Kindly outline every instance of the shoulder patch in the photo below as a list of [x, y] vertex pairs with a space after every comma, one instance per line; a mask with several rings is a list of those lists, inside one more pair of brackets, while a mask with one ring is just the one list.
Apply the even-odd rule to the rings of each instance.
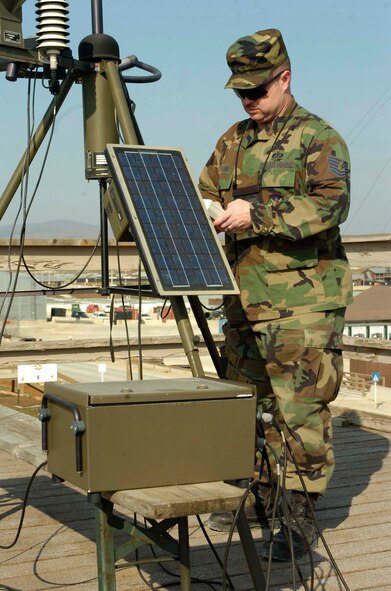
[[349, 168], [347, 162], [336, 157], [331, 154], [328, 158], [329, 167], [329, 171], [334, 175], [338, 177], [347, 177], [349, 174]]

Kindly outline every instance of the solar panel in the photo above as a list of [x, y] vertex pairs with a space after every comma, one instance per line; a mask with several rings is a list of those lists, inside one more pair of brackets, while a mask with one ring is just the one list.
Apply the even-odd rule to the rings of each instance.
[[178, 149], [153, 148], [145, 146], [115, 145], [109, 144], [105, 150], [112, 180], [104, 201], [107, 214], [117, 240], [124, 239], [128, 228], [137, 246], [152, 288], [159, 295], [197, 295], [223, 293], [227, 294], [238, 293], [236, 284], [216, 233], [205, 211], [201, 196], [193, 181], [182, 151]]

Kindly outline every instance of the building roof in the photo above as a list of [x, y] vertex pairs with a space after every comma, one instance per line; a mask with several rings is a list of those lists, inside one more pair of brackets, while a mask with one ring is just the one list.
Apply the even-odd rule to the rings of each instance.
[[391, 322], [391, 286], [381, 285], [374, 286], [364, 291], [355, 297], [352, 303], [347, 307], [346, 316], [346, 322], [367, 322], [380, 321]]

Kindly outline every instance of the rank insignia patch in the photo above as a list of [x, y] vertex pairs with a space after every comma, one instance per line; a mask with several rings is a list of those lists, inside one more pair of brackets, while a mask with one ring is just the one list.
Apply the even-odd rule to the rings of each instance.
[[329, 165], [329, 171], [334, 175], [338, 177], [347, 177], [349, 173], [348, 163], [334, 156], [330, 155], [328, 159]]

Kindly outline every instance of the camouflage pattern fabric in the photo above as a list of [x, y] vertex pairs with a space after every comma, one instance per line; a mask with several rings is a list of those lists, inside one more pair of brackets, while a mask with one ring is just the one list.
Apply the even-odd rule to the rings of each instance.
[[224, 207], [237, 196], [251, 203], [252, 229], [235, 235], [226, 234], [225, 251], [234, 271], [241, 294], [241, 302], [249, 321], [254, 322], [289, 317], [293, 314], [329, 310], [344, 307], [352, 301], [351, 273], [341, 240], [338, 225], [346, 219], [349, 207], [349, 156], [345, 143], [336, 131], [321, 119], [299, 106], [292, 100], [285, 111], [268, 126], [260, 130], [250, 119], [234, 124], [220, 139], [213, 153], [201, 174], [199, 187], [203, 196], [220, 202]]
[[[219, 140], [200, 177], [200, 187], [203, 197], [218, 201], [225, 207], [235, 198], [249, 200], [253, 227], [244, 233], [226, 234], [225, 249], [240, 290], [240, 296], [230, 296], [224, 301], [227, 318], [225, 345], [229, 379], [256, 383], [261, 409], [272, 413], [283, 428], [304, 476], [305, 483], [310, 492], [324, 493], [334, 468], [331, 421], [328, 403], [336, 397], [342, 376], [341, 342], [345, 307], [352, 299], [351, 275], [338, 227], [348, 216], [350, 187], [349, 173], [350, 163], [346, 144], [335, 130], [323, 120], [297, 105], [292, 97], [285, 110], [270, 124], [260, 129], [250, 118], [234, 124]], [[286, 488], [302, 490], [302, 486], [292, 463], [287, 457]], [[269, 427], [266, 434], [268, 442], [280, 449], [279, 436]]]
[[[271, 413], [284, 432], [285, 436], [291, 447], [308, 491], [324, 494], [334, 469], [331, 414], [328, 405], [337, 395], [342, 377], [342, 363], [341, 338], [344, 322], [344, 309], [320, 313], [313, 313], [273, 322], [250, 324], [244, 316], [240, 322], [240, 306], [233, 306], [228, 310], [229, 320], [224, 329], [226, 338], [225, 351], [227, 363], [227, 379], [256, 384], [259, 411]], [[283, 456], [280, 436], [272, 425], [265, 425], [266, 440], [275, 450], [285, 468], [283, 472], [285, 488], [289, 490], [302, 490], [302, 484], [290, 455]], [[269, 454], [270, 465], [275, 469], [274, 454]], [[267, 482], [267, 477], [263, 473], [262, 478]]]
[[265, 83], [271, 76], [272, 70], [281, 65], [289, 59], [287, 52], [281, 33], [276, 29], [267, 29], [239, 39], [228, 48], [226, 56], [228, 66], [230, 67], [232, 74], [225, 87], [228, 88], [249, 88], [256, 87]]

